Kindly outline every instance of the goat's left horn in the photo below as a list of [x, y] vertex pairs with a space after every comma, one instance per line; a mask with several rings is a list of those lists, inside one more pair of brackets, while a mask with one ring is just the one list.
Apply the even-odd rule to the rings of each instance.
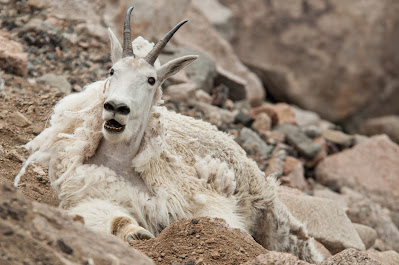
[[123, 52], [122, 57], [127, 57], [131, 56], [135, 57], [133, 50], [131, 38], [131, 32], [130, 19], [131, 13], [134, 7], [132, 5], [127, 11], [124, 23], [123, 40]]
[[178, 24], [170, 31], [166, 34], [164, 38], [159, 41], [154, 47], [144, 58], [150, 65], [154, 65], [154, 63], [157, 58], [162, 50], [173, 36], [180, 27], [188, 21], [189, 20], [186, 20], [182, 21]]

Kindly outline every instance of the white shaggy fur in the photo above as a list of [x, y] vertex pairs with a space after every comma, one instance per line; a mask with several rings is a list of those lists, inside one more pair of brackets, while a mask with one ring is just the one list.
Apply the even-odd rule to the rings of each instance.
[[[172, 112], [161, 106], [161, 91], [158, 87], [137, 153], [127, 166], [123, 160], [127, 155], [122, 144], [111, 152], [109, 141], [103, 138], [103, 122], [101, 118], [103, 111], [103, 105], [109, 93], [109, 80], [104, 80], [89, 84], [82, 92], [65, 97], [56, 106], [50, 122], [50, 127], [24, 146], [33, 153], [15, 180], [16, 186], [26, 166], [33, 161], [39, 162], [49, 167], [49, 176], [52, 186], [57, 192], [61, 201], [60, 207], [67, 209], [70, 213], [83, 216], [88, 227], [97, 230], [112, 233], [112, 223], [115, 218], [125, 217], [131, 220], [132, 227], [141, 227], [156, 235], [169, 224], [180, 219], [206, 216], [223, 218], [230, 226], [243, 229], [256, 237], [258, 241], [270, 250], [285, 251], [290, 252], [310, 262], [319, 262], [323, 259], [315, 249], [303, 226], [293, 217], [279, 200], [276, 193], [277, 182], [273, 176], [266, 177], [259, 169], [255, 162], [248, 158], [242, 148], [228, 135], [219, 131], [209, 123]], [[143, 57], [153, 45], [140, 37], [133, 42], [136, 55]]]

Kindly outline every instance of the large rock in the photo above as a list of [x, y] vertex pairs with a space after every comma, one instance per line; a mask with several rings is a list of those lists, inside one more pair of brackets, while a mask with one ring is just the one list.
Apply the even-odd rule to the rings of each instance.
[[27, 69], [28, 57], [26, 53], [24, 53], [22, 45], [15, 41], [11, 39], [10, 35], [0, 30], [0, 69], [6, 72], [22, 76], [27, 76]]
[[347, 213], [352, 222], [358, 223], [369, 226], [376, 230], [379, 239], [383, 241], [385, 248], [382, 250], [388, 250], [392, 249], [399, 252], [399, 231], [391, 219], [389, 211], [385, 208], [383, 208], [378, 204], [372, 201], [366, 196], [361, 194], [346, 187], [345, 187], [340, 190], [341, 193], [335, 201], [340, 201], [343, 199], [348, 209]]
[[399, 58], [398, 54], [399, 34], [398, 28], [399, 22], [399, 2], [394, 0], [332, 1], [311, 1], [251, 0], [247, 1], [221, 0], [221, 3], [231, 8], [237, 23], [237, 35], [233, 47], [243, 61], [258, 73], [265, 84], [269, 93], [277, 100], [296, 104], [301, 107], [312, 110], [333, 121], [344, 121], [348, 125], [356, 125], [357, 120], [372, 116], [399, 113]]
[[235, 30], [233, 22], [233, 15], [230, 9], [227, 8], [219, 3], [218, 0], [203, 0], [199, 1], [192, 1], [192, 4], [201, 11], [212, 24], [221, 36], [228, 41], [231, 41], [235, 36]]
[[36, 4], [40, 6], [46, 7], [47, 16], [53, 16], [60, 19], [65, 20], [74, 20], [79, 24], [76, 27], [75, 31], [82, 32], [85, 28], [88, 33], [104, 41], [108, 41], [108, 35], [106, 27], [104, 27], [104, 21], [103, 17], [105, 6], [104, 0], [95, 0], [89, 1], [71, 0], [67, 1], [59, 0], [35, 0]]
[[125, 243], [114, 236], [103, 233], [96, 233], [88, 229], [78, 222], [73, 222], [71, 218], [63, 211], [43, 204], [35, 203], [29, 201], [9, 186], [5, 185], [0, 185], [0, 250], [1, 264], [51, 264], [55, 265], [76, 264], [94, 264], [98, 265], [119, 264], [130, 264], [149, 265], [154, 264], [149, 258], [140, 252], [131, 248]]
[[394, 211], [399, 212], [399, 190], [396, 188], [399, 187], [399, 146], [391, 141], [387, 136], [382, 135], [373, 137], [360, 143], [354, 147], [327, 157], [317, 167], [315, 172], [317, 181], [325, 185], [336, 188], [347, 186], [364, 194], [367, 194], [369, 198]]
[[365, 246], [359, 236], [343, 209], [337, 205], [332, 200], [314, 197], [299, 193], [294, 193], [291, 189], [285, 188], [279, 188], [279, 195], [282, 201], [290, 210], [294, 216], [302, 222], [306, 224], [310, 237], [311, 236], [321, 243], [333, 254], [337, 253], [347, 248], [355, 248], [359, 250], [365, 250]]
[[378, 134], [386, 134], [394, 141], [399, 142], [399, 116], [397, 115], [388, 115], [390, 116], [386, 116], [375, 118], [369, 119], [363, 123], [360, 127], [360, 133], [370, 136]]
[[179, 47], [168, 45], [160, 56], [160, 60], [161, 64], [167, 63], [167, 62], [179, 57], [189, 55], [198, 55], [198, 59], [192, 64], [185, 68], [184, 70], [191, 80], [196, 84], [198, 88], [210, 93], [214, 86], [214, 80], [217, 74], [215, 62], [210, 58], [204, 54], [194, 49]]
[[141, 35], [147, 39], [156, 40], [162, 38], [166, 32], [167, 32], [180, 21], [184, 19], [191, 20], [178, 31], [173, 38], [173, 42], [188, 47], [193, 48], [202, 52], [215, 60], [217, 66], [240, 77], [246, 81], [246, 85], [247, 97], [253, 105], [260, 105], [265, 95], [261, 80], [243, 64], [241, 62], [235, 53], [229, 42], [224, 39], [214, 28], [202, 11], [192, 4], [190, 0], [162, 0], [158, 1], [136, 0], [129, 0], [120, 5], [114, 1], [107, 1], [107, 6], [104, 13], [104, 20], [113, 30], [122, 29], [121, 24], [122, 26], [127, 6], [135, 6], [132, 32], [132, 36]]

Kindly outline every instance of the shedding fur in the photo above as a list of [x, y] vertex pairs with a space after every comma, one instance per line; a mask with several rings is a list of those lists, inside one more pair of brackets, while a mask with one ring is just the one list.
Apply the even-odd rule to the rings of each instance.
[[[204, 216], [223, 218], [232, 227], [242, 229], [255, 236], [262, 245], [271, 250], [290, 252], [309, 262], [320, 262], [323, 258], [315, 249], [302, 224], [293, 217], [277, 197], [277, 182], [274, 176], [266, 176], [252, 159], [248, 159], [243, 149], [228, 135], [209, 123], [169, 111], [163, 105], [161, 87], [156, 88], [137, 153], [125, 168], [106, 166], [99, 162], [108, 154], [102, 146], [109, 144], [103, 137], [103, 122], [102, 118], [103, 106], [110, 89], [109, 79], [89, 84], [82, 92], [65, 97], [55, 107], [50, 122], [50, 126], [24, 146], [32, 153], [15, 180], [15, 186], [30, 162], [39, 162], [49, 168], [49, 178], [61, 201], [60, 206], [68, 211], [72, 215], [78, 215], [84, 218], [86, 226], [96, 230], [114, 234], [126, 239], [129, 234], [144, 230], [156, 235], [167, 226], [180, 219]], [[133, 43], [135, 54], [141, 58], [154, 46], [139, 36]], [[125, 152], [110, 154], [110, 159], [123, 161]], [[155, 62], [155, 69], [160, 68], [159, 62]], [[170, 71], [176, 72], [176, 68], [172, 66]], [[118, 51], [113, 60], [120, 55]]]

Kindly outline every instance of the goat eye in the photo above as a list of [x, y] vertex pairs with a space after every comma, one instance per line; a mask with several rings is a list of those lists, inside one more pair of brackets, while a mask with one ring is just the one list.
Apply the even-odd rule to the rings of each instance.
[[111, 68], [109, 72], [110, 75], [112, 76], [114, 73], [114, 69]]
[[155, 83], [155, 78], [151, 77], [148, 78], [148, 82], [150, 85], [154, 85]]

